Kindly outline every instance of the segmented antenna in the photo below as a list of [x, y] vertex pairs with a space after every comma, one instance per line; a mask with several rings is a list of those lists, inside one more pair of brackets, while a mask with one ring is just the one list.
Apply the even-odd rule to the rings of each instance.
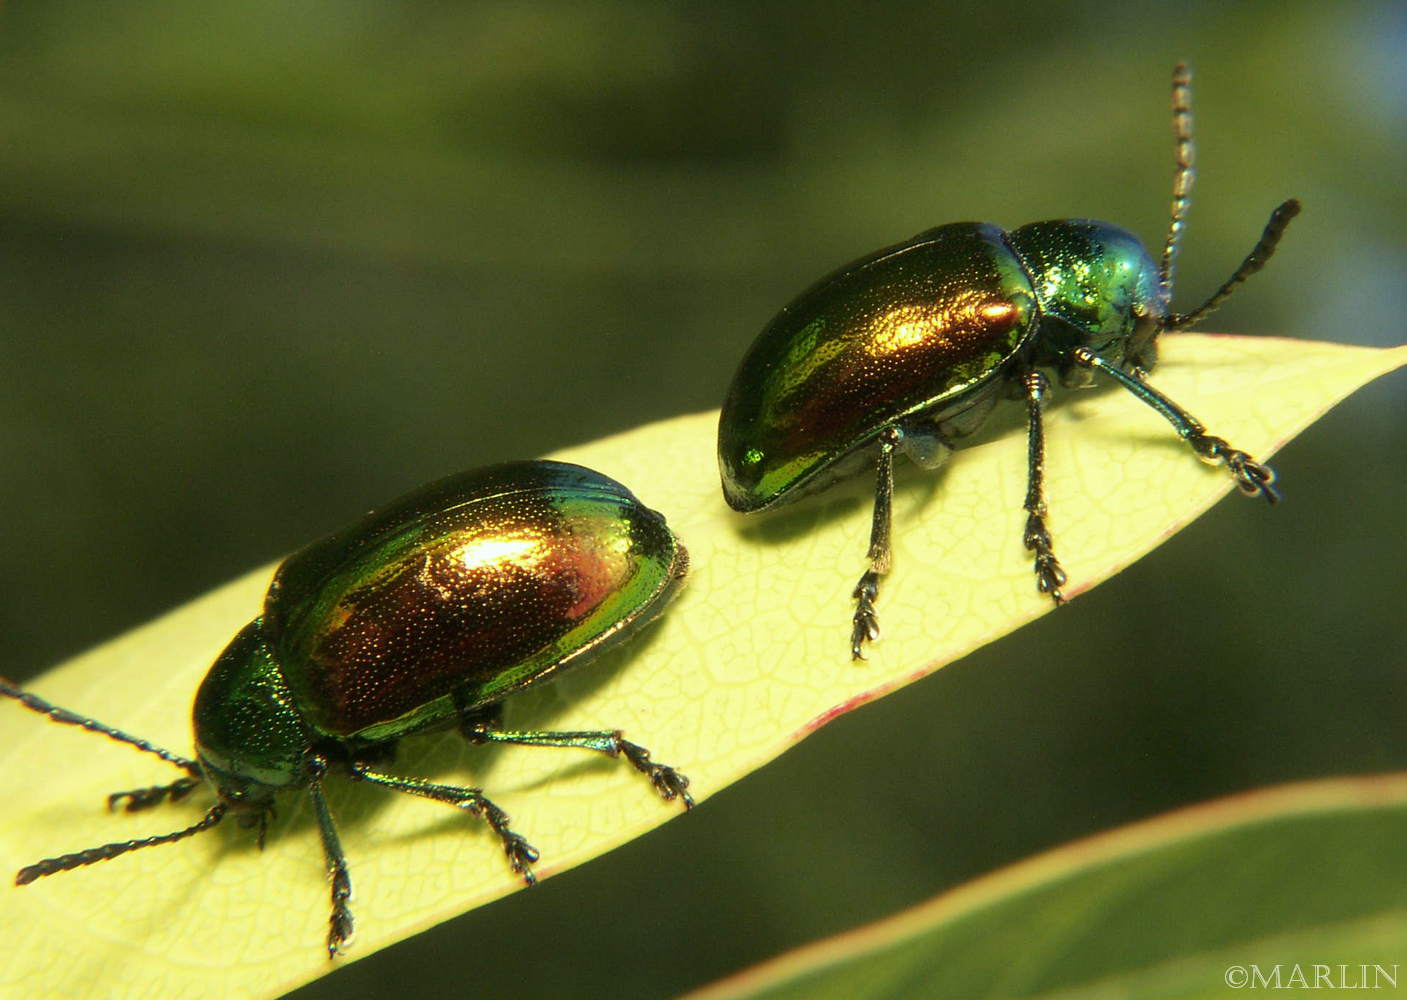
[[1217, 308], [1235, 289], [1251, 275], [1259, 271], [1272, 256], [1290, 221], [1300, 213], [1302, 204], [1296, 199], [1288, 199], [1274, 210], [1258, 242], [1234, 273], [1209, 299], [1196, 309], [1186, 314], [1170, 313], [1163, 329], [1170, 330], [1185, 329], [1195, 324]]
[[201, 820], [189, 827], [168, 834], [121, 842], [116, 842], [78, 852], [42, 860], [19, 870], [14, 881], [17, 886], [26, 885], [42, 877], [115, 858], [133, 850], [175, 842], [211, 828], [223, 819], [228, 809], [226, 803], [220, 802], [211, 807]]
[[204, 776], [197, 762], [178, 755], [85, 716], [79, 715], [56, 705], [13, 684], [0, 676], [0, 694], [15, 700], [27, 708], [57, 723], [76, 726], [137, 748], [184, 770], [194, 778], [200, 779]]
[[1179, 63], [1173, 71], [1172, 88], [1173, 131], [1175, 142], [1175, 170], [1170, 222], [1159, 270], [1164, 302], [1171, 303], [1175, 262], [1186, 223], [1195, 176], [1194, 160], [1195, 150], [1192, 135], [1191, 90], [1191, 74], [1185, 63]]

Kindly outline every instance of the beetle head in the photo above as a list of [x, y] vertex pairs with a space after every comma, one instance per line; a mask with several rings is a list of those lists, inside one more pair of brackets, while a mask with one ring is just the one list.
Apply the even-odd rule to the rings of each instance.
[[1085, 347], [1112, 362], [1128, 366], [1141, 364], [1167, 319], [1167, 307], [1157, 265], [1137, 238], [1120, 227], [1095, 220], [1067, 219], [1033, 223], [1012, 231], [1008, 238], [1030, 277], [1041, 311], [1041, 328], [1036, 339], [1035, 364], [1065, 367], [1074, 348]]

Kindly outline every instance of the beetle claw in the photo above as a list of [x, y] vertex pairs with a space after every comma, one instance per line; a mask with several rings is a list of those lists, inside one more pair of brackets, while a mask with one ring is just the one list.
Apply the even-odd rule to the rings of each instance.
[[330, 920], [330, 927], [327, 942], [328, 960], [335, 960], [339, 954], [344, 954], [351, 941], [353, 930], [353, 919], [349, 909], [345, 908], [334, 912]]
[[1067, 582], [1067, 575], [1054, 554], [1051, 537], [1041, 510], [1034, 510], [1029, 513], [1023, 539], [1024, 548], [1034, 553], [1034, 568], [1039, 592], [1050, 596], [1057, 607], [1066, 601], [1060, 588]]
[[694, 801], [688, 792], [689, 778], [673, 768], [665, 765], [655, 765], [650, 777], [658, 793], [668, 802], [679, 798], [686, 810], [693, 808]]
[[1258, 462], [1248, 454], [1232, 447], [1226, 440], [1200, 431], [1188, 437], [1189, 443], [1197, 455], [1207, 461], [1224, 463], [1232, 475], [1239, 491], [1247, 497], [1263, 496], [1268, 504], [1275, 505], [1281, 498], [1280, 493], [1273, 486], [1276, 476], [1272, 468]]
[[332, 908], [329, 923], [327, 946], [329, 960], [335, 959], [339, 953], [343, 953], [350, 942], [354, 928], [354, 919], [348, 903], [352, 893], [351, 880], [344, 861], [339, 860], [333, 864], [329, 872], [331, 887]]
[[1035, 561], [1035, 568], [1038, 590], [1043, 594], [1048, 594], [1057, 606], [1065, 603], [1065, 597], [1060, 589], [1067, 580], [1066, 573], [1052, 554], [1038, 555]]
[[523, 880], [528, 887], [534, 885], [538, 879], [530, 866], [541, 858], [539, 852], [519, 834], [510, 832], [503, 840], [505, 854], [510, 866]]
[[1243, 452], [1232, 450], [1225, 455], [1226, 462], [1236, 481], [1238, 490], [1247, 497], [1263, 496], [1270, 505], [1278, 503], [1281, 495], [1273, 486], [1275, 479], [1275, 473], [1270, 467], [1260, 464]]

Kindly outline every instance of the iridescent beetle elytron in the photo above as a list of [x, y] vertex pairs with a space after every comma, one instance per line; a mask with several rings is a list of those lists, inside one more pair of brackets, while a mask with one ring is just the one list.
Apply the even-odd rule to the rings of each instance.
[[1038, 589], [1060, 604], [1066, 576], [1054, 554], [1045, 519], [1042, 413], [1052, 368], [1066, 387], [1087, 386], [1096, 372], [1105, 374], [1163, 415], [1200, 458], [1227, 465], [1242, 493], [1277, 502], [1272, 470], [1205, 429], [1193, 416], [1144, 380], [1155, 364], [1157, 335], [1190, 327], [1215, 309], [1237, 286], [1267, 262], [1300, 204], [1290, 199], [1275, 209], [1258, 243], [1234, 273], [1205, 303], [1187, 314], [1170, 311], [1174, 267], [1194, 177], [1189, 72], [1181, 64], [1174, 70], [1172, 91], [1176, 162], [1171, 221], [1159, 263], [1132, 234], [1107, 222], [1069, 218], [1028, 224], [1008, 233], [988, 222], [943, 225], [853, 262], [803, 292], [771, 321], [742, 360], [722, 408], [717, 449], [725, 498], [738, 512], [758, 512], [828, 486], [873, 461], [878, 470], [867, 569], [856, 586], [851, 646], [853, 658], [879, 634], [875, 605], [880, 578], [889, 571], [893, 452], [900, 450], [922, 466], [933, 468], [984, 422], [998, 398], [1023, 398], [1029, 414], [1025, 546], [1033, 555]]
[[502, 698], [541, 682], [636, 632], [660, 613], [687, 573], [687, 553], [660, 515], [644, 506], [619, 482], [580, 466], [554, 462], [517, 462], [464, 473], [426, 486], [287, 558], [278, 569], [260, 614], [221, 653], [199, 687], [192, 712], [196, 759], [190, 760], [58, 706], [0, 679], [0, 693], [60, 723], [80, 726], [157, 756], [188, 773], [171, 784], [113, 793], [108, 806], [133, 811], [184, 798], [204, 781], [212, 785], [218, 799], [198, 823], [169, 834], [109, 844], [40, 861], [18, 871], [17, 884], [201, 833], [234, 811], [257, 829], [261, 847], [277, 791], [301, 788], [316, 814], [331, 884], [332, 908], [326, 949], [334, 957], [352, 935], [351, 880], [322, 784], [329, 772], [457, 806], [485, 820], [498, 838], [513, 870], [531, 885], [537, 852], [508, 826], [508, 816], [478, 789], [445, 785], [380, 771], [402, 736], [457, 725], [468, 741], [583, 748], [625, 758], [666, 798], [692, 805], [686, 777], [614, 731], [510, 731], [499, 728]]

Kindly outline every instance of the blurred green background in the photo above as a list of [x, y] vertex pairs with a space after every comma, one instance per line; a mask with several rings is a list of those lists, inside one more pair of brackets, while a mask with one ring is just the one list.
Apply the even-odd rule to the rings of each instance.
[[[1180, 57], [1194, 64], [1200, 172], [1176, 302], [1193, 306], [1233, 269], [1282, 197], [1306, 202], [1278, 257], [1205, 328], [1380, 345], [1404, 341], [1407, 150], [1407, 16], [1401, 3], [1186, 3], [1030, 5], [573, 2], [235, 2], [44, 0], [0, 9], [0, 502], [4, 671], [20, 679], [347, 522], [369, 506], [452, 470], [543, 452], [664, 417], [718, 406], [739, 355], [773, 312], [812, 280], [855, 256], [941, 222], [1087, 216], [1113, 220], [1160, 244], [1171, 190], [1168, 73]], [[1232, 499], [1112, 583], [920, 684], [845, 718], [689, 816], [598, 861], [344, 969], [294, 995], [303, 1000], [383, 995], [413, 983], [424, 995], [666, 997], [790, 946], [868, 920], [1067, 839], [1215, 795], [1283, 780], [1407, 767], [1407, 687], [1402, 629], [1407, 382], [1397, 376], [1360, 393], [1276, 457], [1287, 502], [1274, 511]]]

